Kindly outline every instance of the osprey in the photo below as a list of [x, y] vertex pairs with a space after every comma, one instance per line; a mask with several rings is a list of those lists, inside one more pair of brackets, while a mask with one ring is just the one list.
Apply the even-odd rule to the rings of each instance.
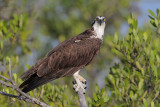
[[73, 76], [75, 81], [73, 82], [73, 86], [76, 92], [77, 92], [79, 88], [83, 88], [82, 89], [85, 94], [86, 85], [86, 81], [83, 77], [79, 75], [79, 71], [90, 63], [97, 54], [99, 51], [102, 44], [105, 26], [105, 17], [101, 16], [97, 16], [94, 21], [91, 28], [87, 29], [87, 30], [80, 34], [61, 43], [49, 52], [47, 54], [45, 57], [41, 59], [34, 65], [24, 73], [21, 75], [21, 79], [25, 81], [18, 87], [22, 89], [22, 91], [26, 93], [46, 83], [56, 79], [68, 76]]

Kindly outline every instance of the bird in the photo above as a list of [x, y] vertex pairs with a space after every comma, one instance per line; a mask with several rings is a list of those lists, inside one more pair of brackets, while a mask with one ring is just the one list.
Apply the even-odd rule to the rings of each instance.
[[90, 64], [93, 59], [98, 53], [99, 52], [103, 42], [103, 38], [106, 24], [105, 22], [106, 18], [103, 16], [97, 16], [91, 25], [91, 27], [86, 30], [78, 35], [64, 41], [58, 45], [46, 54], [43, 58], [39, 60], [30, 68], [19, 77], [23, 80], [23, 83], [18, 87], [25, 93], [26, 93], [38, 87], [56, 79], [57, 79], [68, 76], [73, 76], [74, 80], [73, 83], [73, 87], [77, 93], [79, 88], [82, 88], [84, 94], [85, 93], [86, 85], [86, 80], [80, 75], [79, 74], [80, 70]]

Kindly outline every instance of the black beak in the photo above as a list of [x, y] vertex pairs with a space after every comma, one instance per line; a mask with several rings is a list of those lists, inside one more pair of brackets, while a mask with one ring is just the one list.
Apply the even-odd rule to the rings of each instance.
[[104, 22], [102, 20], [98, 20], [98, 22], [100, 25]]

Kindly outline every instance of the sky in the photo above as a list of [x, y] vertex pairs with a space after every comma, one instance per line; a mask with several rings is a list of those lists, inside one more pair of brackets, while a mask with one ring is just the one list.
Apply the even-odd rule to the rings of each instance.
[[143, 0], [138, 3], [138, 7], [139, 7], [141, 11], [141, 14], [138, 18], [140, 28], [142, 24], [143, 26], [143, 23], [147, 23], [149, 19], [148, 17], [149, 13], [148, 10], [150, 9], [154, 12], [156, 12], [156, 9], [159, 8], [160, 8], [160, 0]]
[[[143, 27], [144, 24], [149, 23], [150, 23], [149, 20], [149, 16], [148, 18], [149, 12], [148, 11], [149, 9], [153, 11], [155, 13], [157, 8], [159, 8], [160, 10], [160, 0], [141, 0], [138, 2], [133, 2], [136, 3], [137, 6], [140, 10], [140, 14], [137, 18], [138, 22], [138, 27]], [[120, 32], [122, 36], [128, 35], [126, 34], [129, 32], [127, 32], [129, 27], [127, 22], [124, 22], [121, 27], [121, 28]]]

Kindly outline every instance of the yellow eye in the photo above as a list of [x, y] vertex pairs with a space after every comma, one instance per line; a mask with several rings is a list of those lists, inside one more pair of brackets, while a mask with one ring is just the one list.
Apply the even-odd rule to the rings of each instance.
[[105, 21], [105, 18], [102, 20]]

